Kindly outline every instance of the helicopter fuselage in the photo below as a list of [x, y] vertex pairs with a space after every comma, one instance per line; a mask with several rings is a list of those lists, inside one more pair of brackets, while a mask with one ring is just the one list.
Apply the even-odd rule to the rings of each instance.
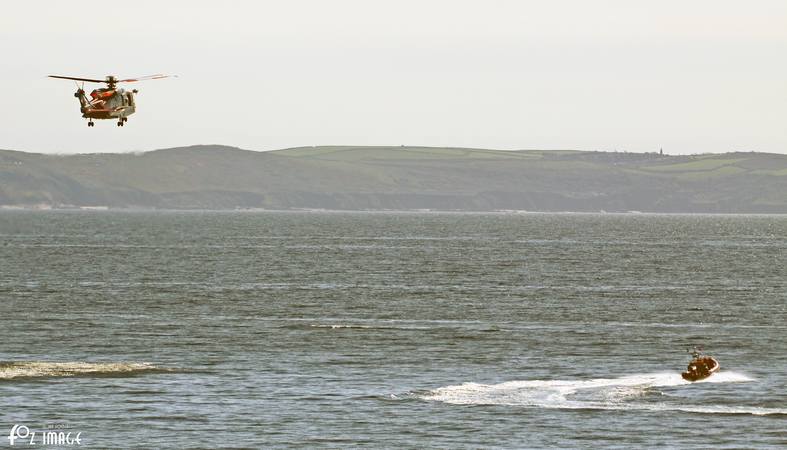
[[80, 110], [84, 118], [95, 119], [120, 119], [129, 116], [135, 112], [135, 105], [134, 96], [132, 91], [127, 91], [121, 88], [103, 88], [93, 90], [90, 94], [90, 99], [84, 95], [84, 91], [78, 91], [76, 95], [80, 101]]

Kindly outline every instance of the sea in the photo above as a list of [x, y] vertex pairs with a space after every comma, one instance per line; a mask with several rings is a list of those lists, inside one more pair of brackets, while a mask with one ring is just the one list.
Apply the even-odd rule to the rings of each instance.
[[[787, 448], [787, 215], [703, 215], [274, 211], [205, 212], [83, 211], [5, 211], [0, 211], [0, 447], [51, 448], [596, 448]], [[695, 384], [681, 379], [695, 344], [720, 361], [721, 371]]]

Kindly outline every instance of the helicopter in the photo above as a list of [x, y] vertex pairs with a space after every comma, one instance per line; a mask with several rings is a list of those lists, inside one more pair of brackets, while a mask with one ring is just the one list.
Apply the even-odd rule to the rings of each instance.
[[[128, 120], [128, 116], [134, 113], [136, 108], [134, 94], [138, 93], [137, 88], [130, 91], [115, 87], [119, 83], [130, 83], [145, 80], [167, 78], [171, 75], [157, 74], [135, 78], [119, 79], [112, 75], [108, 75], [104, 80], [55, 75], [48, 75], [52, 78], [65, 79], [77, 81], [82, 81], [82, 85], [77, 84], [77, 91], [73, 94], [80, 101], [80, 111], [83, 117], [88, 119], [88, 127], [94, 127], [93, 119], [118, 119], [117, 126], [122, 127]], [[99, 83], [106, 83], [107, 87], [92, 90], [89, 98], [85, 95], [84, 82]]]

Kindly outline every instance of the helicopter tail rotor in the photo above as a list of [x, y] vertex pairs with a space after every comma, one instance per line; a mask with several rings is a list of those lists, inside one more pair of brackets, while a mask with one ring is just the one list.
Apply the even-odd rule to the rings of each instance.
[[74, 95], [75, 97], [80, 98], [84, 96], [84, 81], [81, 86], [75, 80], [75, 84], [77, 88], [77, 90]]

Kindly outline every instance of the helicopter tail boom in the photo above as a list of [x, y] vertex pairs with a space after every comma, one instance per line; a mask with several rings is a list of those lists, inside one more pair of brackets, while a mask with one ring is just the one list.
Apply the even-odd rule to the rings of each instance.
[[80, 111], [84, 113], [89, 106], [89, 102], [86, 97], [84, 89], [80, 88], [78, 88], [78, 89], [74, 94], [75, 97], [79, 99], [80, 105]]

